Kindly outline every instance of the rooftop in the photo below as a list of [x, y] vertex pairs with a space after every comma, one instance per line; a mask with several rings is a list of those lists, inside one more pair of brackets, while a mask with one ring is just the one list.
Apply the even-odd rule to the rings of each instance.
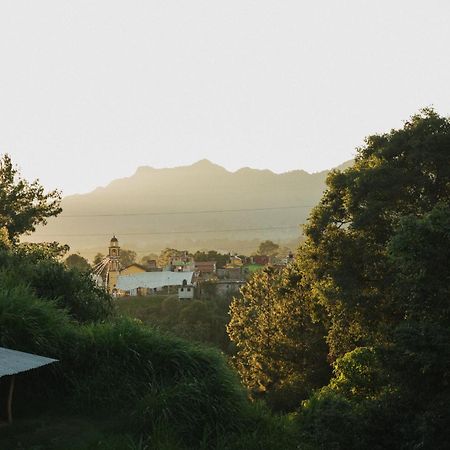
[[0, 347], [0, 377], [17, 374], [23, 372], [43, 366], [58, 361], [58, 360], [41, 356]]

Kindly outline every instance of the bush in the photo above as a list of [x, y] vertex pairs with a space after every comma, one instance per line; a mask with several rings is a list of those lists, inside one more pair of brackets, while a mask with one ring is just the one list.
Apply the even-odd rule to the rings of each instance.
[[347, 450], [361, 448], [359, 441], [359, 420], [352, 407], [351, 403], [343, 397], [328, 389], [324, 388], [303, 403], [297, 418], [297, 423], [299, 430], [299, 439], [302, 444], [312, 449]]
[[175, 437], [188, 444], [196, 445], [203, 440], [216, 440], [221, 434], [241, 431], [246, 419], [247, 401], [235, 375], [218, 352], [202, 348], [143, 326], [134, 321], [122, 319], [102, 324], [78, 325], [52, 302], [36, 298], [31, 289], [17, 283], [9, 273], [1, 272], [0, 277], [0, 341], [2, 346], [55, 358], [60, 362], [26, 374], [16, 404], [18, 412], [32, 408], [56, 411], [63, 405], [65, 409], [85, 413], [103, 413], [121, 416], [125, 428], [148, 435], [168, 424], [175, 430]]
[[46, 300], [51, 300], [59, 307], [67, 310], [71, 317], [81, 323], [92, 322], [97, 322], [107, 319], [113, 311], [111, 297], [103, 290], [96, 286], [89, 273], [79, 271], [75, 269], [69, 269], [62, 263], [47, 254], [43, 256], [40, 248], [30, 254], [22, 251], [13, 252], [6, 250], [0, 250], [0, 268], [8, 272], [16, 279], [16, 283], [29, 285], [37, 297]]

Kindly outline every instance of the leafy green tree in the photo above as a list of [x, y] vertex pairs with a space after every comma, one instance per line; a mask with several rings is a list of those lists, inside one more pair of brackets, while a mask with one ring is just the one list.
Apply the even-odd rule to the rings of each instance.
[[151, 253], [142, 257], [140, 263], [145, 267], [150, 267], [150, 264], [154, 264], [153, 261], [155, 261], [156, 262], [158, 258], [158, 255]]
[[450, 260], [450, 204], [440, 203], [422, 217], [408, 216], [401, 220], [398, 228], [388, 245], [388, 256], [391, 263], [396, 269], [392, 292], [392, 297], [401, 314], [405, 319], [423, 322], [439, 324], [443, 326], [450, 326], [450, 271], [448, 267]]
[[94, 258], [93, 263], [95, 265], [100, 264], [105, 257], [106, 256], [101, 253], [97, 253]]
[[136, 262], [136, 258], [137, 256], [136, 252], [131, 250], [121, 248], [120, 253], [120, 263], [123, 268], [127, 267]]
[[223, 254], [218, 252], [214, 250], [210, 250], [206, 252], [202, 251], [197, 251], [194, 255], [194, 260], [199, 262], [206, 261], [216, 261], [216, 268], [224, 268], [228, 264], [229, 260], [229, 254]]
[[18, 242], [20, 235], [24, 234], [28, 234], [34, 231], [37, 225], [45, 225], [49, 217], [57, 216], [62, 210], [60, 206], [61, 198], [60, 192], [56, 190], [46, 193], [37, 179], [31, 183], [21, 178], [19, 170], [13, 164], [9, 155], [5, 154], [0, 159], [0, 227], [4, 227], [8, 230], [9, 239], [14, 243]]
[[261, 242], [257, 250], [257, 254], [261, 255], [274, 256], [278, 253], [280, 246], [270, 240], [266, 240], [266, 241]]
[[26, 242], [17, 244], [13, 247], [14, 253], [23, 257], [30, 261], [38, 262], [42, 260], [50, 260], [54, 261], [60, 260], [66, 255], [69, 250], [69, 246], [65, 244], [61, 244], [55, 241], [51, 242], [35, 243]]
[[112, 314], [112, 299], [103, 289], [98, 288], [88, 272], [70, 269], [63, 263], [59, 261], [46, 250], [39, 247], [30, 249], [24, 252], [22, 248], [12, 247], [13, 248], [0, 250], [0, 271], [4, 272], [19, 284], [26, 284], [37, 297], [55, 304], [60, 308], [66, 310], [74, 320], [84, 323], [89, 322], [98, 322], [107, 319]]
[[[332, 322], [328, 339], [337, 358], [334, 364], [334, 379], [313, 399], [314, 411], [307, 402], [299, 415], [307, 419], [300, 424], [303, 429], [310, 427], [311, 433], [308, 440], [317, 444], [333, 428], [331, 423], [324, 424], [330, 413], [330, 401], [334, 399], [347, 410], [340, 417], [347, 415], [339, 439], [347, 444], [335, 448], [373, 448], [386, 449], [409, 448], [447, 449], [450, 438], [448, 405], [450, 401], [450, 276], [449, 264], [450, 250], [449, 153], [438, 144], [449, 142], [449, 123], [428, 111], [422, 116], [415, 116], [405, 128], [408, 132], [403, 150], [422, 144], [424, 156], [416, 148], [415, 165], [434, 168], [436, 175], [430, 172], [425, 176], [421, 188], [399, 185], [391, 200], [386, 188], [384, 199], [367, 201], [374, 193], [370, 189], [358, 198], [361, 212], [352, 211], [341, 225], [330, 226], [330, 216], [323, 222], [313, 222], [306, 249], [302, 250], [304, 272], [311, 277], [316, 299], [320, 300]], [[350, 210], [347, 204], [358, 191], [354, 186], [351, 191], [345, 182], [346, 190], [336, 194], [335, 202], [344, 195], [343, 210]], [[379, 149], [357, 186], [361, 187], [384, 153]], [[407, 164], [391, 149], [390, 155], [396, 157], [383, 163], [396, 167]], [[364, 219], [363, 198], [367, 207], [376, 202], [370, 220]], [[323, 213], [327, 210], [322, 203], [322, 209], [315, 219], [324, 218]], [[389, 170], [385, 168], [381, 180], [386, 182]], [[444, 159], [448, 160], [445, 168], [437, 167]], [[389, 136], [393, 141], [399, 131], [394, 131]], [[370, 346], [355, 346], [366, 341]], [[403, 183], [410, 179], [405, 172]], [[427, 178], [435, 181], [427, 186]], [[357, 429], [358, 441], [354, 441], [355, 433]], [[412, 164], [407, 170], [416, 171]], [[381, 191], [375, 195], [381, 198]]]
[[71, 254], [66, 258], [65, 262], [66, 266], [72, 269], [76, 269], [82, 271], [88, 271], [92, 268], [91, 267], [87, 260], [78, 254]]
[[11, 243], [9, 239], [8, 231], [7, 231], [6, 227], [0, 227], [0, 249], [7, 249], [11, 247]]
[[330, 374], [326, 359], [327, 347], [324, 338], [324, 329], [322, 325], [313, 323], [307, 294], [301, 279], [287, 269], [280, 273], [271, 268], [255, 273], [241, 290], [243, 298], [235, 298], [232, 302], [230, 309], [231, 318], [228, 327], [229, 336], [237, 348], [237, 354], [233, 360], [245, 384], [255, 396], [265, 398], [273, 408], [284, 410], [291, 410], [297, 406], [301, 400], [306, 398], [313, 389], [321, 386], [328, 381]]
[[170, 248], [165, 248], [164, 251], [163, 249], [157, 259], [157, 263], [158, 267], [163, 268], [167, 266], [173, 258], [178, 258], [184, 255], [184, 252], [181, 251], [176, 249]]
[[343, 171], [332, 172], [327, 179], [327, 188], [319, 205], [313, 210], [308, 224], [305, 230], [307, 238], [299, 256], [314, 291], [314, 300], [324, 307], [326, 316], [330, 318], [328, 340], [332, 357], [337, 357], [360, 346], [369, 346], [388, 341], [390, 332], [404, 316], [390, 293], [397, 268], [390, 260], [388, 254], [388, 243], [395, 233], [403, 217], [410, 215], [419, 217], [428, 212], [438, 203], [450, 201], [450, 120], [439, 116], [433, 110], [427, 109], [411, 118], [402, 129], [368, 137], [365, 146], [359, 149], [353, 166]]

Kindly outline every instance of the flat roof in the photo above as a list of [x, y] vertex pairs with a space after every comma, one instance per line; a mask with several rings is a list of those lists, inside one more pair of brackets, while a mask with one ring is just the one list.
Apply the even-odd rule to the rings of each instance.
[[37, 355], [9, 349], [0, 346], [0, 377], [17, 374], [23, 372], [43, 366], [58, 361], [58, 360]]

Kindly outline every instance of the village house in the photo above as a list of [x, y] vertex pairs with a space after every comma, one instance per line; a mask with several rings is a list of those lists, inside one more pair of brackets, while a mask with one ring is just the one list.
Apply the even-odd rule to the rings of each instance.
[[192, 284], [183, 283], [182, 286], [178, 287], [178, 296], [179, 300], [192, 300], [194, 297], [194, 285]]
[[106, 285], [108, 292], [115, 296], [119, 296], [128, 295], [132, 296], [141, 295], [147, 295], [161, 291], [166, 288], [192, 284], [194, 271], [149, 271], [142, 265], [134, 263], [124, 268], [120, 266], [120, 247], [117, 239], [114, 235], [110, 242], [107, 266], [106, 267]]
[[270, 262], [270, 257], [266, 255], [255, 255], [251, 257], [251, 260], [252, 264], [255, 264], [263, 266], [268, 265]]

